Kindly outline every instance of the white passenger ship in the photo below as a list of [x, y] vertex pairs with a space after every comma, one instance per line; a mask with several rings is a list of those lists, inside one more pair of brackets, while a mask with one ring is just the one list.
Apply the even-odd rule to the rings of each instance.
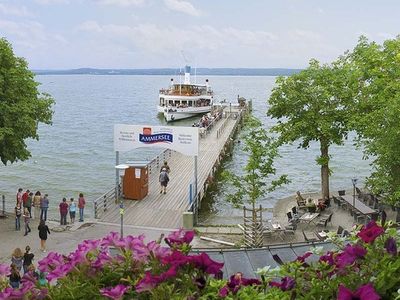
[[203, 114], [211, 111], [213, 104], [213, 94], [207, 78], [205, 84], [192, 84], [190, 80], [190, 73], [191, 69], [190, 66], [185, 66], [185, 72], [184, 83], [174, 83], [173, 79], [171, 79], [170, 88], [160, 90], [159, 95], [159, 99], [158, 112], [164, 114], [165, 120], [169, 122], [191, 117], [198, 114]]

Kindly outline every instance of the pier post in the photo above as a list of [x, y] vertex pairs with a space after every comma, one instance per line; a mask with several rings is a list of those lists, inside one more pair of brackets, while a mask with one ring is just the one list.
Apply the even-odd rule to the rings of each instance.
[[[119, 196], [119, 170], [120, 169], [116, 168], [116, 179], [115, 192], [115, 196], [117, 200]], [[118, 166], [119, 164], [119, 151], [116, 151], [116, 159], [115, 166]]]
[[2, 195], [2, 214], [0, 215], [1, 217], [5, 217], [5, 195]]
[[192, 212], [186, 211], [188, 212], [183, 212], [183, 216], [182, 214], [183, 220], [183, 228], [189, 230], [193, 229], [194, 225], [194, 219], [193, 212]]

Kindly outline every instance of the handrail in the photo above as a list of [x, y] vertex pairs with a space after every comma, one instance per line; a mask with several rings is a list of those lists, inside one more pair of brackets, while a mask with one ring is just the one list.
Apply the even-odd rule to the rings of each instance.
[[[113, 187], [99, 197], [93, 200], [93, 210], [95, 219], [101, 218], [101, 217], [111, 206], [116, 204], [116, 187]], [[147, 166], [148, 166], [149, 174], [156, 168], [158, 169], [163, 162], [169, 157], [171, 157], [171, 149], [166, 149], [150, 161]], [[120, 183], [118, 186], [118, 195], [122, 195], [122, 187]]]

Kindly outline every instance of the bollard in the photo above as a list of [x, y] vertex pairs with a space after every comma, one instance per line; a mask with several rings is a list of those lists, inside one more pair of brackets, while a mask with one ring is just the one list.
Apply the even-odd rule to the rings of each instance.
[[5, 216], [5, 195], [2, 195], [2, 215]]
[[193, 213], [194, 212], [183, 212], [183, 228], [186, 229], [190, 230], [193, 229], [194, 222]]

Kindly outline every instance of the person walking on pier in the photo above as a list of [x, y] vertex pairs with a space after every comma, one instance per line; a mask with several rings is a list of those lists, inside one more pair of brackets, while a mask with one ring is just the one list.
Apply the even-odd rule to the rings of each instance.
[[18, 270], [20, 273], [23, 265], [23, 253], [21, 249], [19, 248], [15, 248], [12, 254], [11, 262], [16, 265], [17, 270]]
[[68, 204], [66, 202], [66, 198], [64, 197], [59, 205], [60, 215], [61, 216], [60, 220], [60, 224], [63, 225], [67, 225], [67, 220], [68, 208]]
[[169, 176], [166, 170], [167, 169], [162, 169], [159, 176], [160, 188], [161, 188], [160, 193], [161, 195], [162, 193], [166, 194], [166, 190], [169, 180]]
[[78, 201], [79, 215], [79, 222], [83, 222], [84, 220], [84, 208], [86, 203], [85, 200], [83, 193], [81, 193], [80, 192]]
[[42, 252], [46, 252], [46, 246], [47, 234], [51, 234], [50, 233], [48, 226], [46, 225], [44, 220], [41, 220], [39, 225], [38, 228], [39, 233], [39, 237], [41, 241], [41, 250]]
[[30, 192], [26, 201], [25, 206], [28, 210], [30, 218], [32, 218], [32, 208], [33, 198], [33, 194], [34, 193]]
[[160, 170], [160, 174], [164, 169], [169, 175], [170, 172], [170, 168], [167, 162], [168, 161], [164, 161], [164, 163]]
[[30, 226], [29, 225], [30, 221], [30, 217], [29, 212], [27, 208], [26, 209], [25, 207], [23, 216], [24, 220], [25, 228], [25, 232], [24, 236], [27, 236], [29, 232], [31, 232]]
[[24, 274], [28, 272], [28, 269], [30, 265], [32, 265], [33, 260], [34, 256], [34, 254], [29, 252], [31, 249], [29, 245], [25, 248], [26, 251], [24, 255], [23, 266]]

